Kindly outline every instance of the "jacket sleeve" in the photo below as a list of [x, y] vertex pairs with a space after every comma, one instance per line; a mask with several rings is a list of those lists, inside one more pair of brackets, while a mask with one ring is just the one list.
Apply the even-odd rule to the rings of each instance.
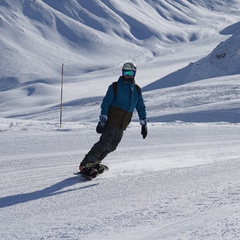
[[101, 108], [101, 115], [107, 115], [108, 117], [108, 111], [111, 104], [114, 98], [114, 94], [113, 87], [111, 84], [108, 88], [108, 89], [105, 96], [102, 101]]
[[140, 92], [138, 100], [136, 107], [136, 111], [137, 109], [138, 115], [140, 120], [146, 119], [147, 116], [146, 111], [146, 107], [142, 96], [142, 92], [141, 94]]

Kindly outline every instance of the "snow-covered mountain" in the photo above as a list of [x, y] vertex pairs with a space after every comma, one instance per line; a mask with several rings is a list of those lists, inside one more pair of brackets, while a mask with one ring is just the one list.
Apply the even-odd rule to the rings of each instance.
[[[0, 0], [0, 173], [1, 177], [0, 200], [0, 239], [8, 240], [19, 239], [29, 240], [52, 239], [91, 240], [95, 239], [110, 240], [227, 240], [240, 239], [240, 197], [239, 163], [240, 156], [239, 143], [240, 113], [239, 30], [240, 0], [76, 0]], [[138, 67], [136, 82], [142, 87], [149, 119], [147, 139], [142, 140], [136, 113], [117, 150], [109, 155], [104, 161], [111, 170], [92, 182], [87, 182], [71, 173], [78, 171], [79, 163], [99, 137], [95, 132], [101, 101], [108, 86], [120, 76], [122, 63], [128, 60], [134, 61]], [[61, 70], [62, 62], [64, 66], [63, 111], [63, 126], [59, 128], [59, 113]]]
[[[216, 77], [240, 74], [239, 61], [240, 63], [240, 22], [228, 27], [221, 32], [224, 33], [234, 33], [231, 37], [225, 41], [220, 43], [212, 52], [205, 57], [193, 63], [192, 62], [187, 66], [160, 79], [150, 84], [143, 89], [147, 91], [162, 88], [176, 86], [204, 79], [212, 78]], [[231, 31], [227, 30], [231, 28]]]
[[139, 63], [151, 60], [157, 56], [164, 57], [165, 54], [170, 53], [172, 44], [197, 41], [205, 39], [214, 34], [216, 38], [216, 44], [219, 40], [218, 33], [226, 27], [236, 22], [238, 18], [239, 1], [214, 1], [210, 3], [206, 1], [163, 1], [159, 0], [155, 1], [108, 1], [88, 1], [76, 0], [72, 1], [32, 0], [1, 0], [0, 7], [1, 52], [0, 77], [1, 81], [6, 80], [14, 85], [19, 82], [58, 77], [62, 63], [66, 63], [65, 75], [70, 76], [77, 76], [83, 73], [111, 67], [119, 66], [127, 59], [131, 59]]
[[[59, 105], [59, 85], [62, 63], [64, 63], [64, 75], [65, 81], [64, 100], [67, 105], [75, 104], [82, 98], [102, 96], [107, 86], [118, 73], [123, 61], [132, 60], [138, 64], [139, 70], [144, 69], [145, 73], [137, 74], [141, 86], [146, 86], [143, 91], [178, 85], [206, 78], [239, 73], [239, 51], [239, 33], [235, 31], [239, 28], [238, 17], [239, 1], [175, 1], [60, 1], [56, 2], [49, 0], [40, 1], [22, 0], [13, 1], [9, 0], [2, 0], [0, 7], [1, 16], [0, 21], [1, 33], [0, 37], [1, 49], [0, 74], [0, 87], [2, 91], [0, 96], [2, 112], [7, 112], [2, 116], [18, 116], [25, 115], [25, 108], [40, 106], [47, 108]], [[216, 47], [221, 41], [225, 41], [220, 46]], [[94, 83], [96, 77], [99, 84]], [[174, 61], [180, 57], [181, 61]], [[91, 92], [87, 91], [90, 86]], [[178, 71], [179, 67], [184, 69]], [[99, 85], [103, 86], [102, 91]], [[177, 64], [173, 66], [169, 63]], [[167, 66], [161, 65], [167, 63]], [[226, 62], [226, 66], [222, 67]], [[40, 97], [44, 95], [44, 99]]]

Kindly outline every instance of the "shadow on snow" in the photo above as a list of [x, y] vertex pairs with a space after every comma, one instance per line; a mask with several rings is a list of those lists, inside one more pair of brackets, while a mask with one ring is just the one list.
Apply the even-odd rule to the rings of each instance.
[[78, 183], [85, 182], [87, 181], [83, 180], [79, 180], [79, 177], [71, 177], [53, 185], [42, 190], [37, 191], [23, 194], [19, 194], [10, 196], [5, 196], [7, 197], [0, 198], [0, 208], [9, 207], [17, 204], [24, 203], [35, 200], [65, 193], [78, 190], [87, 188], [92, 187], [97, 185], [99, 184], [92, 184], [78, 188], [73, 189], [63, 190], [64, 188], [72, 186]]

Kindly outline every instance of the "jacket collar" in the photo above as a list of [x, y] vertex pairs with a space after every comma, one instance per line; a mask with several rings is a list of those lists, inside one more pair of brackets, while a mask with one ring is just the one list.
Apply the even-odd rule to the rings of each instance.
[[129, 84], [127, 85], [131, 86], [135, 84], [135, 80], [134, 80], [131, 82], [125, 81], [123, 77], [121, 76], [120, 76], [118, 81], [120, 81], [124, 83], [125, 84]]

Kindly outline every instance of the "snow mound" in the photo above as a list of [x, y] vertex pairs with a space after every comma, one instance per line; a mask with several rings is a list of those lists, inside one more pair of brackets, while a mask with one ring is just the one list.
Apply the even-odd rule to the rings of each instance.
[[[219, 77], [224, 76], [240, 74], [240, 70], [239, 66], [240, 62], [240, 31], [237, 30], [230, 38], [225, 41], [220, 43], [212, 52], [202, 59], [188, 65], [188, 66], [174, 72], [148, 85], [144, 87], [143, 91], [150, 91], [156, 89], [176, 86], [204, 79]], [[239, 26], [238, 24], [234, 26]]]

